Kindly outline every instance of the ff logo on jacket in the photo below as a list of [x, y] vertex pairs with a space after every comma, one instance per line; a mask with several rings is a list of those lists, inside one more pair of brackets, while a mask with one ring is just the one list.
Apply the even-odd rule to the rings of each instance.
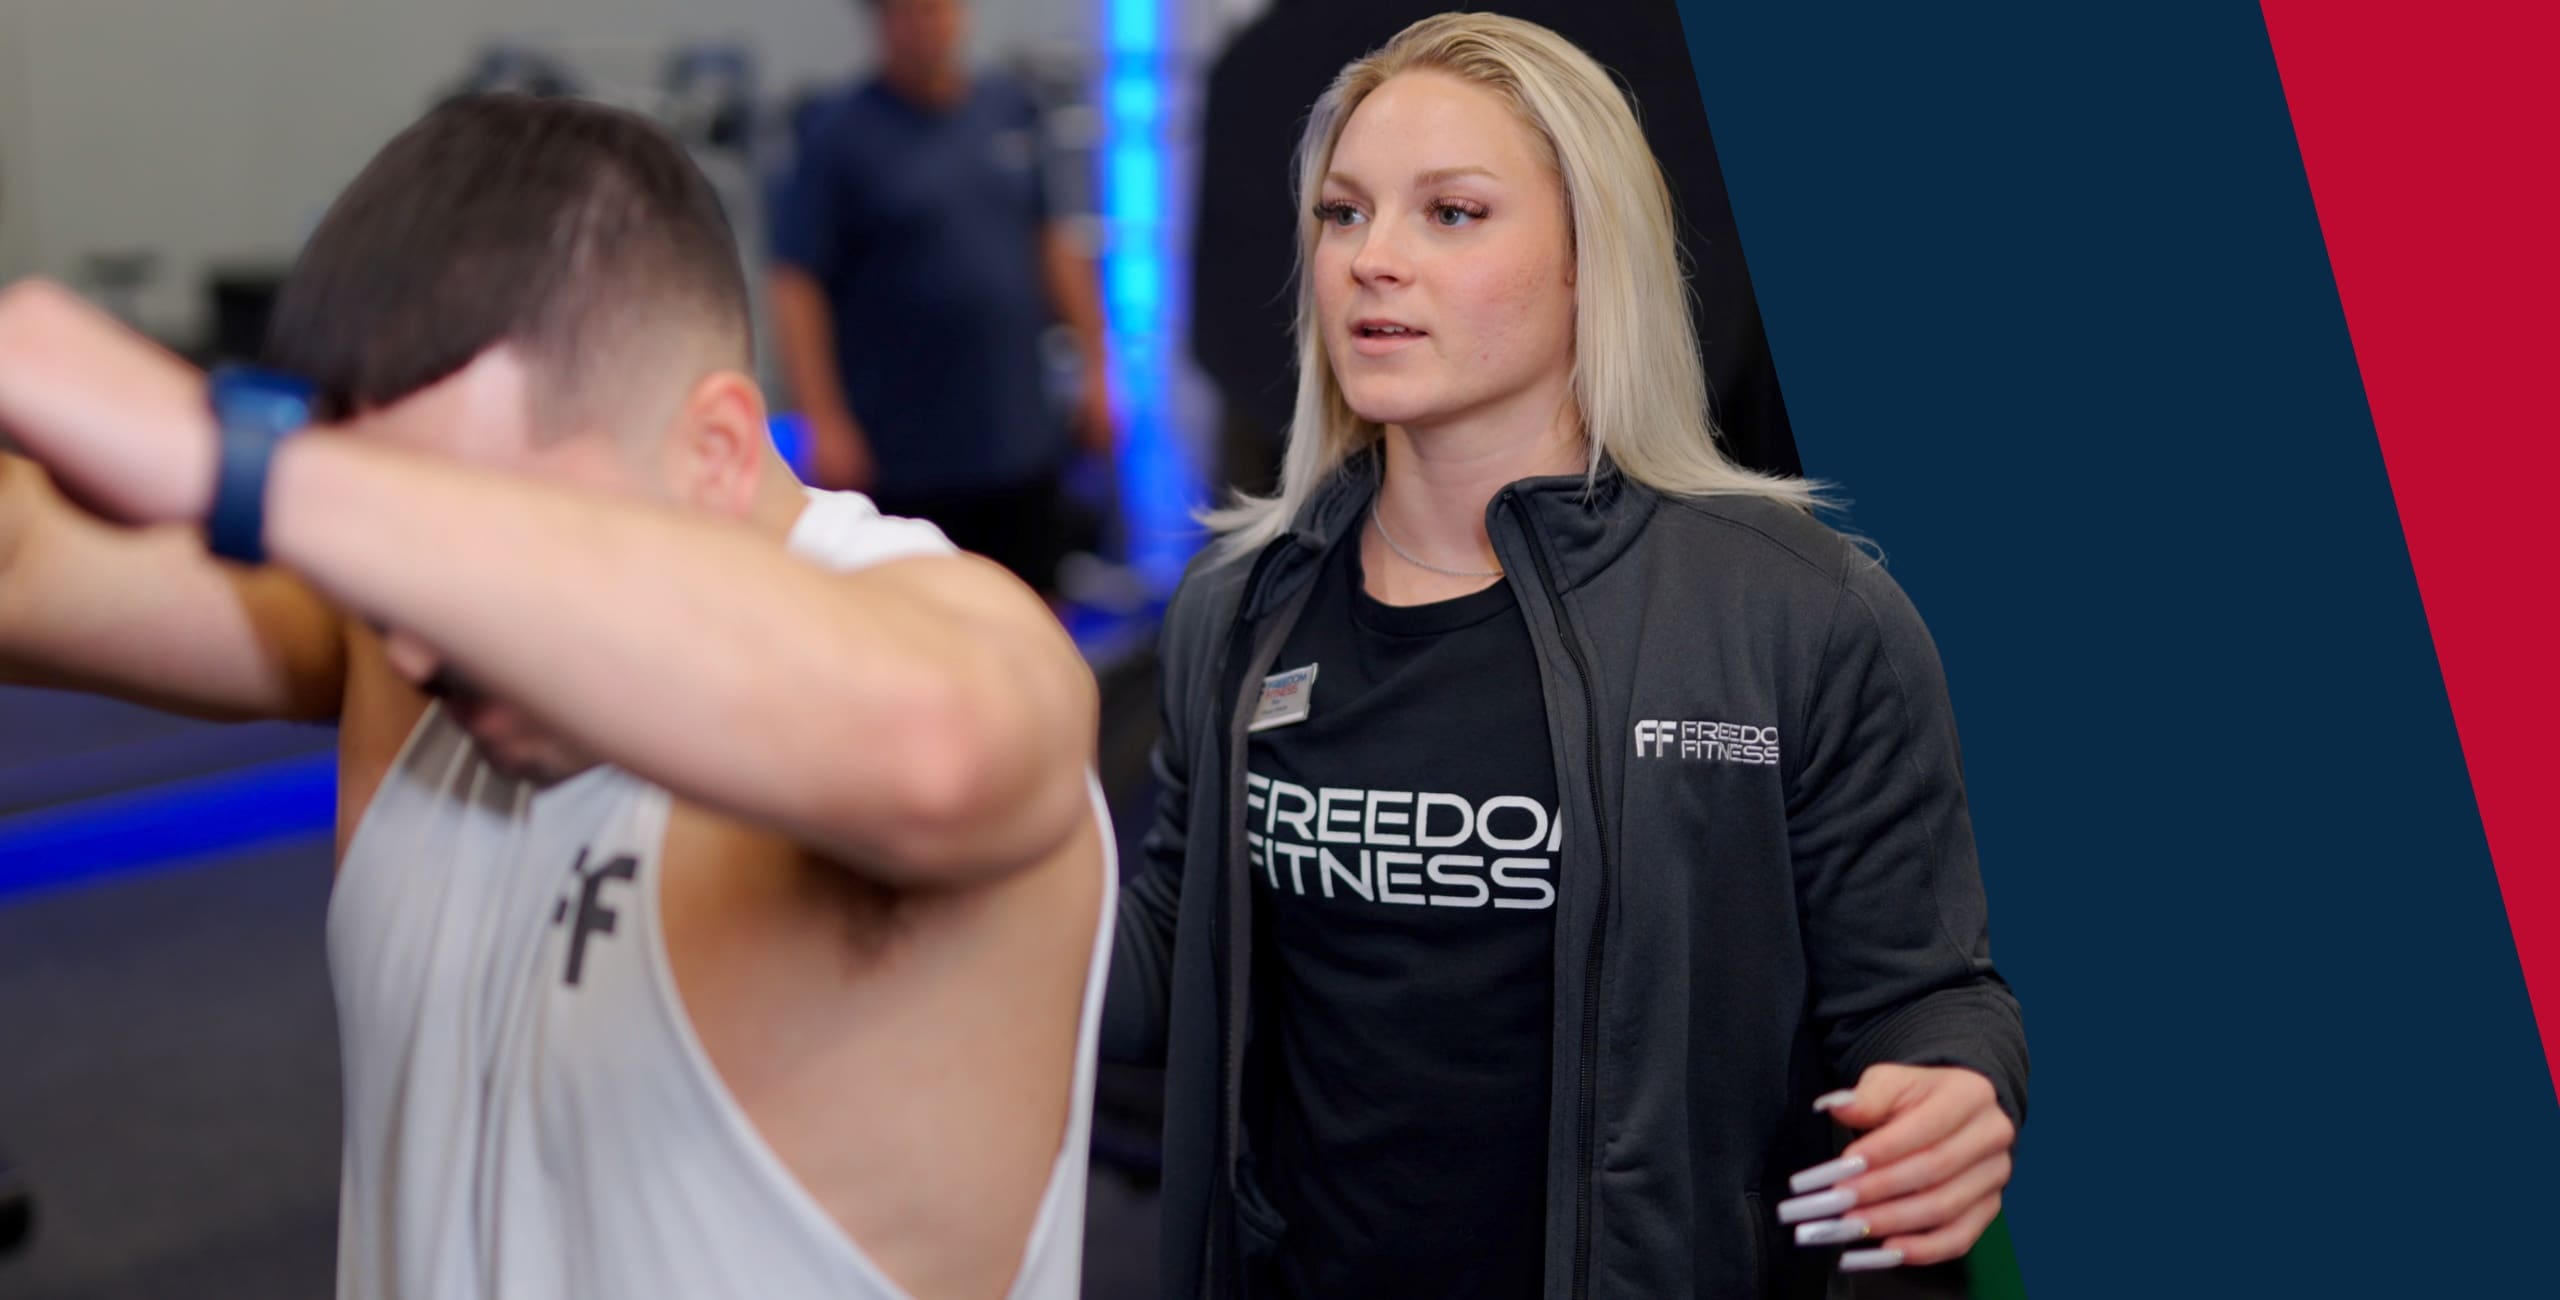
[[1702, 720], [1670, 720], [1640, 719], [1633, 726], [1636, 758], [1670, 758], [1676, 745], [1678, 758], [1687, 761], [1723, 762], [1745, 765], [1776, 766], [1780, 760], [1779, 733], [1775, 727]]

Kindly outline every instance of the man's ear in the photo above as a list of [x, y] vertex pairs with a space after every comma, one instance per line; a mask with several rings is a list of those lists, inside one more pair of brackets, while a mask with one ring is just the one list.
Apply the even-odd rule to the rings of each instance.
[[764, 399], [755, 381], [735, 370], [719, 370], [703, 377], [688, 393], [665, 443], [675, 496], [683, 504], [734, 517], [748, 515], [769, 460], [770, 433]]

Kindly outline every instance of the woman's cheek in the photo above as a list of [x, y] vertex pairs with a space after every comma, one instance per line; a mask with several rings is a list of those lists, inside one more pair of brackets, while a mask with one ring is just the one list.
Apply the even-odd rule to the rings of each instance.
[[1543, 259], [1511, 258], [1470, 277], [1464, 289], [1478, 346], [1472, 353], [1478, 362], [1496, 362], [1525, 353], [1542, 354], [1555, 350], [1553, 315], [1561, 286], [1556, 270]]
[[1319, 245], [1312, 264], [1316, 315], [1320, 327], [1341, 320], [1348, 313], [1350, 303], [1361, 293], [1361, 287], [1352, 269], [1354, 252], [1346, 247], [1336, 247], [1329, 241]]

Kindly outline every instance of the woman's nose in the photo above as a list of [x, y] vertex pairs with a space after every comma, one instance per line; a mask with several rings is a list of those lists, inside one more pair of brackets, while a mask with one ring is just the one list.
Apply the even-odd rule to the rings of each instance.
[[1364, 284], [1377, 283], [1402, 283], [1409, 277], [1409, 268], [1400, 248], [1393, 239], [1374, 223], [1362, 230], [1360, 245], [1352, 259], [1351, 270], [1356, 280]]

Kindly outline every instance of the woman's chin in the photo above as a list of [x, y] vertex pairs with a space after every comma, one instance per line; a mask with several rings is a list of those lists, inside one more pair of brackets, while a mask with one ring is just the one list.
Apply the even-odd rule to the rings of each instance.
[[1380, 426], [1395, 425], [1409, 428], [1419, 425], [1428, 426], [1442, 411], [1442, 405], [1417, 394], [1388, 392], [1356, 392], [1345, 389], [1345, 404], [1363, 421]]

